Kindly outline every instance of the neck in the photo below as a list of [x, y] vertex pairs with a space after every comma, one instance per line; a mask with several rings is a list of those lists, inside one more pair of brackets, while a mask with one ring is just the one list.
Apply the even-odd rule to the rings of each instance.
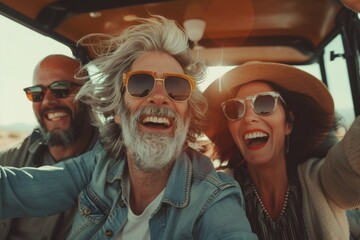
[[278, 160], [274, 166], [261, 167], [248, 164], [249, 174], [257, 193], [263, 204], [266, 211], [273, 219], [277, 219], [281, 214], [283, 210], [286, 199], [288, 188], [288, 178], [287, 176], [285, 159], [279, 161]]
[[130, 205], [133, 212], [138, 215], [142, 213], [145, 209], [161, 192], [166, 186], [169, 175], [172, 167], [172, 163], [166, 167], [160, 170], [154, 171], [143, 171], [138, 168], [134, 165], [133, 160], [128, 155], [128, 164], [130, 187]]
[[57, 162], [61, 161], [68, 158], [84, 153], [88, 148], [93, 139], [93, 137], [95, 130], [93, 126], [89, 125], [89, 126], [84, 128], [78, 139], [75, 142], [68, 146], [61, 145], [51, 146], [48, 147], [49, 151], [51, 155], [55, 160]]

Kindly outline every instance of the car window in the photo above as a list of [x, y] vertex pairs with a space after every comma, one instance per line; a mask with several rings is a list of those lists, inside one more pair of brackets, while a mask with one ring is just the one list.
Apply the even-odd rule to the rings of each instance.
[[47, 55], [57, 53], [72, 56], [71, 50], [66, 46], [48, 37], [46, 37], [7, 18], [0, 15], [0, 28], [1, 32], [0, 45], [0, 109], [0, 149], [8, 144], [15, 142], [30, 133], [33, 128], [37, 123], [35, 116], [32, 109], [32, 104], [27, 99], [22, 89], [32, 85], [32, 78], [33, 70], [38, 62]]
[[343, 118], [343, 123], [348, 127], [353, 121], [355, 117], [354, 108], [354, 104], [351, 95], [351, 91], [348, 74], [347, 68], [346, 61], [344, 57], [344, 49], [342, 40], [340, 35], [338, 35], [326, 46], [324, 54], [324, 60], [328, 85], [328, 87], [334, 99], [335, 105], [335, 109], [338, 115]]

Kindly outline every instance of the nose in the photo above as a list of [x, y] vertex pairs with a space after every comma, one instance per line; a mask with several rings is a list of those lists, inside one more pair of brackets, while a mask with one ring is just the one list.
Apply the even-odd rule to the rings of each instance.
[[258, 116], [254, 111], [251, 104], [251, 101], [247, 100], [245, 102], [245, 110], [243, 118], [246, 122], [253, 122], [258, 120]]
[[42, 103], [44, 105], [51, 105], [58, 102], [58, 100], [52, 93], [50, 89], [47, 89], [45, 92]]
[[157, 104], [169, 104], [170, 100], [167, 94], [164, 86], [162, 81], [156, 81], [154, 88], [151, 94], [149, 95], [148, 100], [149, 101], [152, 103]]

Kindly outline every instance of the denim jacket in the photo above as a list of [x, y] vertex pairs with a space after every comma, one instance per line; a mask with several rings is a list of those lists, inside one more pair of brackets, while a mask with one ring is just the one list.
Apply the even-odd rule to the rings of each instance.
[[[73, 222], [73, 218], [77, 209], [75, 207], [64, 212], [55, 215], [44, 217], [34, 217], [15, 219], [0, 219], [0, 240], [13, 239], [17, 239], [36, 240], [41, 239], [64, 240], [69, 233]], [[56, 163], [51, 158], [47, 158], [48, 152], [48, 147], [44, 142], [43, 136], [38, 128], [35, 128], [32, 133], [21, 142], [11, 147], [0, 152], [0, 165], [18, 167], [37, 167], [50, 164], [52, 165]], [[90, 151], [98, 140], [98, 132], [95, 127], [91, 142], [88, 147], [84, 152]]]
[[[27, 168], [17, 169], [3, 166], [0, 170], [0, 217], [41, 216], [52, 214], [72, 207], [77, 203], [78, 209], [71, 232], [67, 239], [113, 239], [124, 226], [127, 220], [128, 206], [128, 201], [122, 191], [124, 183], [123, 179], [126, 166], [126, 155], [122, 154], [121, 160], [108, 157], [99, 143], [91, 151], [73, 159], [60, 163], [54, 167]], [[244, 211], [244, 200], [238, 185], [232, 178], [222, 173], [216, 173], [208, 158], [188, 147], [176, 160], [170, 174], [163, 198], [159, 207], [153, 214], [149, 222], [151, 239], [258, 239], [252, 232]]]

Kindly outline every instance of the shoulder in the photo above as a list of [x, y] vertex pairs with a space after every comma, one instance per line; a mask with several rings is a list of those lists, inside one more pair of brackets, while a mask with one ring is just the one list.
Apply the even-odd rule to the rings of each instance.
[[27, 137], [22, 141], [8, 148], [4, 149], [0, 152], [0, 164], [2, 165], [19, 166], [24, 164], [28, 155], [28, 153], [31, 143], [31, 135]]
[[211, 160], [205, 155], [191, 148], [186, 151], [192, 163], [192, 172], [194, 180], [204, 181], [204, 183], [213, 185], [217, 188], [232, 187], [238, 187], [238, 184], [231, 175], [225, 172], [220, 171], [216, 171]]

